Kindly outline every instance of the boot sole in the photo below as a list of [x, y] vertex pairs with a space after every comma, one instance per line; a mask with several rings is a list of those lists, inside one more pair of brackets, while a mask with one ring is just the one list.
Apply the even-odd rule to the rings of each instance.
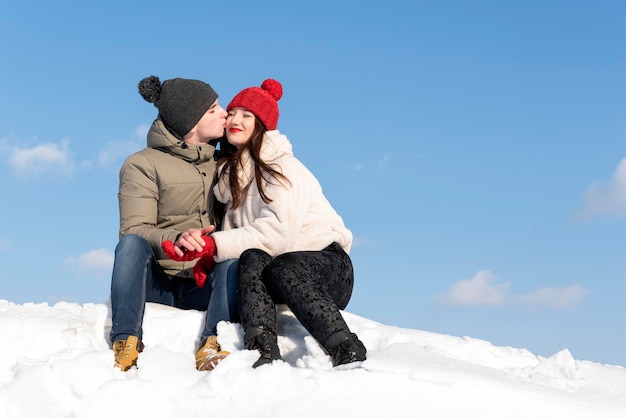
[[212, 356], [203, 363], [196, 369], [199, 371], [210, 371], [214, 369], [218, 364], [220, 362], [226, 358], [228, 354], [217, 354]]
[[338, 370], [349, 370], [358, 369], [362, 368], [362, 364], [364, 360], [359, 360], [351, 362], [342, 364], [333, 367], [333, 369]]

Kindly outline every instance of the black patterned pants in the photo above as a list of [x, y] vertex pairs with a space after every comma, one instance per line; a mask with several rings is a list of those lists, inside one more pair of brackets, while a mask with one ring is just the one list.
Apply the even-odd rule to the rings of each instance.
[[336, 242], [320, 251], [302, 251], [286, 253], [274, 258], [262, 250], [256, 249], [246, 250], [239, 259], [238, 302], [241, 321], [244, 331], [257, 326], [276, 333], [276, 304], [286, 304], [309, 333], [323, 345], [329, 336], [338, 331], [349, 331], [348, 327], [340, 313], [347, 305], [351, 296], [354, 282], [353, 266], [349, 256]]

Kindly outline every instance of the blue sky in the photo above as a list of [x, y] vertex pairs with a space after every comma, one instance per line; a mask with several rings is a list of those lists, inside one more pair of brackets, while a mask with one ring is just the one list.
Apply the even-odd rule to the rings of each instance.
[[385, 324], [487, 340], [493, 344], [523, 348], [545, 357], [567, 347], [576, 358], [626, 366], [626, 307], [626, 95], [626, 4], [620, 1], [384, 1], [321, 1], [306, 4], [284, 1], [246, 2], [108, 2], [93, 6], [80, 2], [10, 2], [0, 16], [0, 183], [4, 197], [0, 210], [0, 297], [16, 303], [64, 301], [99, 304], [108, 300], [112, 254], [118, 239], [117, 175], [125, 156], [144, 147], [146, 131], [157, 111], [137, 94], [137, 81], [149, 75], [203, 79], [218, 91], [223, 106], [241, 89], [274, 77], [284, 84], [279, 129], [291, 139], [297, 156], [317, 175], [328, 197], [356, 236], [352, 253], [357, 281], [348, 311]]

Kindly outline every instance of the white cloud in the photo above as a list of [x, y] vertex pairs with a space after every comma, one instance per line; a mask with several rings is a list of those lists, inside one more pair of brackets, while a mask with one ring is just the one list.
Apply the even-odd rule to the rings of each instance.
[[136, 137], [141, 139], [145, 139], [150, 128], [150, 126], [145, 124], [140, 124], [135, 130], [135, 135]]
[[619, 216], [626, 215], [626, 157], [619, 163], [611, 178], [608, 182], [600, 181], [594, 182], [586, 191], [583, 198], [585, 203], [583, 208], [575, 213], [574, 217], [579, 220], [587, 220], [594, 217], [602, 215]]
[[[0, 154], [6, 157], [7, 163], [15, 174], [23, 178], [36, 178], [46, 176], [68, 176], [73, 174], [76, 169], [89, 170], [93, 168], [94, 162], [90, 160], [76, 162], [70, 148], [70, 139], [64, 139], [58, 143], [50, 142], [29, 147], [11, 145], [16, 142], [3, 137], [0, 141]], [[146, 135], [150, 127], [142, 123], [135, 130], [133, 135], [140, 139], [110, 141], [98, 152], [97, 162], [100, 167], [118, 167], [127, 156], [144, 148]]]
[[118, 167], [125, 158], [145, 147], [145, 139], [150, 126], [143, 124], [136, 128], [134, 135], [141, 140], [131, 140], [133, 141], [121, 140], [111, 141], [105, 144], [104, 148], [99, 151], [98, 158], [98, 162], [101, 167]]
[[391, 161], [391, 155], [388, 153], [386, 153], [379, 162], [377, 166], [377, 170], [380, 172], [384, 169], [387, 164]]
[[101, 277], [111, 274], [114, 258], [114, 254], [110, 251], [106, 249], [96, 249], [80, 255], [78, 258], [70, 257], [66, 260], [66, 264], [72, 267], [78, 276], [92, 276]]
[[570, 308], [581, 301], [589, 294], [589, 290], [579, 284], [576, 284], [562, 288], [545, 287], [537, 289], [533, 293], [513, 296], [512, 300], [517, 303], [542, 307], [546, 307], [558, 309], [565, 309]]
[[484, 270], [480, 270], [473, 278], [465, 280], [458, 281], [447, 294], [440, 296], [439, 301], [446, 305], [470, 306], [483, 305], [501, 305], [505, 303], [508, 291], [509, 283], [497, 284], [498, 279], [490, 271]]
[[69, 146], [69, 139], [65, 139], [58, 143], [46, 143], [37, 145], [31, 148], [20, 148], [12, 145], [9, 150], [9, 157], [8, 162], [14, 173], [22, 177], [30, 178], [37, 177], [44, 175], [70, 175], [73, 173], [75, 166]]
[[472, 279], [461, 280], [454, 284], [450, 291], [438, 298], [440, 304], [454, 306], [492, 306], [515, 305], [525, 305], [555, 309], [567, 309], [582, 301], [589, 294], [589, 290], [578, 284], [568, 286], [563, 288], [547, 287], [542, 287], [529, 294], [514, 294], [510, 292], [511, 282], [498, 283], [499, 279], [488, 270], [481, 270]]
[[99, 151], [98, 156], [98, 162], [100, 166], [106, 168], [121, 165], [121, 161], [122, 161], [131, 154], [141, 149], [145, 146], [136, 141], [123, 141], [111, 141], [106, 144], [104, 148]]

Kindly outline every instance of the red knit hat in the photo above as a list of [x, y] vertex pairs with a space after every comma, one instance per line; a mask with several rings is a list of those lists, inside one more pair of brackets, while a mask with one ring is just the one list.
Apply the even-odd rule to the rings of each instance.
[[236, 95], [228, 105], [226, 110], [229, 111], [233, 108], [237, 107], [241, 107], [251, 112], [260, 119], [268, 130], [272, 130], [276, 129], [279, 116], [279, 111], [277, 101], [281, 99], [283, 93], [281, 84], [277, 80], [271, 79], [266, 79], [260, 87], [250, 87], [243, 90]]

